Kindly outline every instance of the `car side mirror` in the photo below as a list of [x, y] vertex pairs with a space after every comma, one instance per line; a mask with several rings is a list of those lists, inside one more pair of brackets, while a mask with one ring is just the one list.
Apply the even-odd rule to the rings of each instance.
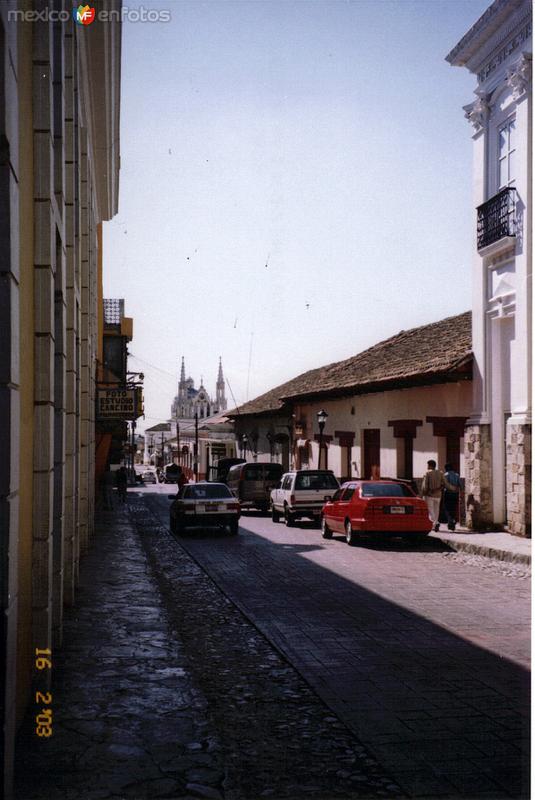
[[330, 502], [332, 500], [332, 496], [328, 495], [325, 497], [325, 501], [328, 502]]

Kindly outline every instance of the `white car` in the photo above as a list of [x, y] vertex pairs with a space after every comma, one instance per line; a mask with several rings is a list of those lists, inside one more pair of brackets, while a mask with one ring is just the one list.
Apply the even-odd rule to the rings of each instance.
[[231, 534], [237, 534], [241, 510], [240, 505], [236, 498], [225, 484], [206, 482], [184, 485], [176, 495], [170, 495], [169, 499], [173, 500], [170, 510], [170, 529], [173, 534], [184, 535], [187, 529], [216, 527], [229, 529]]
[[322, 509], [325, 502], [332, 497], [339, 487], [339, 483], [331, 470], [298, 470], [284, 474], [279, 487], [272, 490], [270, 497], [270, 505], [273, 522], [278, 522], [282, 515], [287, 526], [292, 526], [296, 520], [305, 517], [319, 521]]

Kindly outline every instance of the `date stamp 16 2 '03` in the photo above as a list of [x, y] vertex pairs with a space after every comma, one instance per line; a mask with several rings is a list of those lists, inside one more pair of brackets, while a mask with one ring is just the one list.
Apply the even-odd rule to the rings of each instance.
[[[53, 718], [52, 711], [52, 693], [48, 691], [44, 692], [36, 690], [35, 695], [35, 702], [38, 707], [36, 713], [36, 726], [35, 731], [37, 736], [47, 738], [51, 737], [53, 732], [52, 723]], [[41, 672], [52, 669], [52, 654], [49, 648], [43, 649], [35, 648], [35, 666], [37, 670]]]

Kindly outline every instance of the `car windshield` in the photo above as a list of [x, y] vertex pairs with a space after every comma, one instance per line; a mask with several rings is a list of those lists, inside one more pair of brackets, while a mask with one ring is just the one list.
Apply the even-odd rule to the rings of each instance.
[[391, 483], [365, 483], [361, 485], [361, 497], [414, 497], [413, 493], [408, 486], [403, 484]]
[[202, 500], [209, 499], [225, 498], [232, 497], [232, 494], [226, 485], [219, 484], [204, 484], [200, 485], [189, 486], [184, 489], [183, 498], [188, 499]]
[[302, 490], [309, 489], [313, 490], [320, 489], [338, 489], [338, 483], [334, 475], [327, 473], [317, 473], [311, 472], [308, 474], [299, 474], [296, 476], [295, 487], [296, 490]]

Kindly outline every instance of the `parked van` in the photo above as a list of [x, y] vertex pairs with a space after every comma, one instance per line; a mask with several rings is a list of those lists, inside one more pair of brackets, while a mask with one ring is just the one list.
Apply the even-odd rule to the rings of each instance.
[[227, 477], [230, 469], [237, 464], [242, 464], [246, 463], [246, 458], [226, 457], [220, 459], [216, 465], [210, 467], [210, 473], [209, 480], [215, 482], [226, 483]]
[[239, 500], [242, 508], [254, 507], [266, 512], [269, 507], [271, 490], [279, 484], [283, 471], [282, 465], [275, 463], [263, 463], [256, 462], [235, 465], [229, 470], [226, 482], [231, 490]]

